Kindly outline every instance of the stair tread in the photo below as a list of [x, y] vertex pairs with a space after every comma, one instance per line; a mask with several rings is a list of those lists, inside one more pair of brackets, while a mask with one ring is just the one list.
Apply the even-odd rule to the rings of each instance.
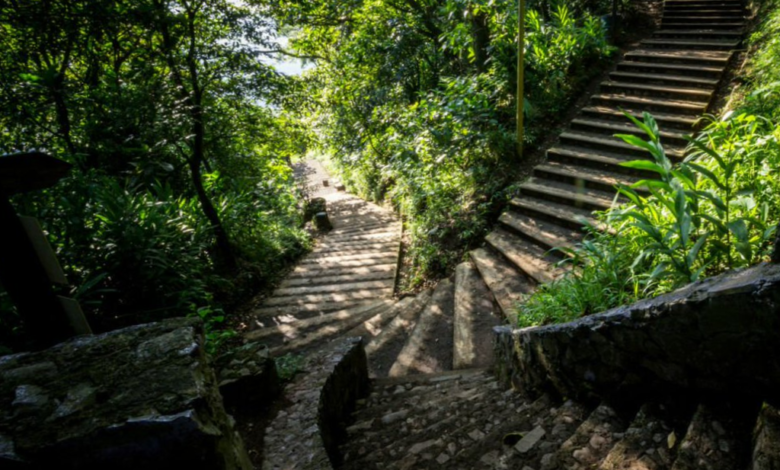
[[717, 47], [726, 46], [734, 48], [738, 47], [741, 41], [725, 40], [699, 39], [701, 40], [683, 39], [662, 39], [657, 38], [653, 39], [647, 39], [642, 41], [641, 44], [663, 45], [665, 44], [677, 46], [713, 46]]
[[328, 293], [361, 290], [394, 288], [394, 278], [387, 278], [378, 280], [362, 280], [357, 282], [345, 283], [334, 283], [306, 286], [290, 287], [280, 288], [274, 291], [274, 296], [284, 296]]
[[663, 85], [640, 84], [628, 82], [623, 82], [611, 80], [608, 80], [601, 83], [602, 86], [613, 87], [619, 87], [629, 89], [639, 90], [651, 92], [666, 93], [673, 93], [691, 95], [707, 98], [711, 97], [712, 93], [713, 92], [700, 89], [701, 88], [686, 88], [677, 86]]
[[[665, 121], [674, 122], [683, 125], [693, 126], [698, 118], [687, 115], [675, 114], [670, 113], [654, 112], [653, 115], [658, 122]], [[589, 113], [608, 115], [621, 117], [625, 119], [624, 111], [622, 110], [604, 106], [590, 106], [582, 109], [584, 113]], [[643, 116], [641, 112], [627, 110], [625, 111], [637, 118], [642, 118]]]
[[730, 56], [729, 52], [703, 51], [679, 50], [680, 51], [638, 49], [624, 54], [627, 59], [635, 58], [652, 58], [676, 60], [682, 59], [694, 61], [700, 60], [704, 60], [721, 62], [725, 65], [728, 61]]
[[[572, 121], [572, 123], [585, 125], [615, 132], [616, 133], [634, 133], [643, 135], [644, 131], [636, 127], [633, 123], [629, 124], [621, 124], [611, 121], [607, 121], [589, 118], [577, 118]], [[684, 141], [686, 136], [690, 136], [690, 133], [675, 131], [660, 130], [661, 137], [672, 138]]]
[[[617, 149], [630, 151], [641, 152], [641, 150], [631, 145], [616, 137], [606, 136], [600, 134], [571, 130], [561, 134], [561, 139], [566, 139], [596, 144], [609, 146]], [[669, 145], [665, 149], [668, 156], [675, 158], [680, 158], [684, 156], [684, 148], [677, 146]]]
[[690, 36], [713, 34], [717, 34], [725, 36], [729, 36], [742, 37], [744, 33], [737, 31], [727, 31], [708, 29], [675, 30], [665, 30], [661, 29], [654, 32], [653, 35], [663, 35], [670, 34]]
[[301, 305], [314, 304], [320, 302], [346, 302], [356, 300], [373, 300], [392, 295], [393, 287], [385, 287], [383, 288], [375, 288], [356, 291], [336, 292], [331, 293], [278, 296], [272, 296], [265, 300], [264, 305], [268, 307]]
[[480, 273], [484, 281], [492, 293], [505, 318], [512, 324], [516, 322], [516, 315], [515, 306], [522, 299], [523, 295], [530, 294], [534, 289], [533, 284], [522, 274], [515, 269], [507, 260], [485, 248], [480, 248], [470, 252], [470, 256]]
[[[407, 341], [390, 370], [388, 376], [401, 376], [416, 373], [432, 373], [452, 369], [453, 329], [453, 312], [454, 292], [452, 282], [446, 279], [438, 283], [430, 300], [421, 313], [419, 319]], [[437, 347], [429, 347], [435, 342]]]
[[396, 264], [386, 264], [382, 265], [372, 265], [368, 267], [349, 267], [337, 270], [322, 270], [305, 275], [305, 272], [298, 276], [286, 278], [279, 286], [281, 288], [330, 284], [349, 283], [372, 280], [391, 279], [395, 277]]
[[499, 228], [490, 233], [484, 240], [502, 254], [519, 269], [540, 284], [550, 282], [561, 276], [566, 271], [555, 266], [555, 260], [541, 247]]
[[590, 97], [594, 99], [615, 102], [621, 102], [636, 106], [653, 106], [660, 105], [688, 110], [698, 114], [704, 113], [706, 109], [706, 104], [702, 102], [694, 102], [690, 101], [665, 98], [647, 98], [639, 96], [614, 93], [602, 93]]
[[562, 163], [551, 161], [536, 166], [536, 170], [552, 173], [574, 179], [581, 179], [585, 181], [610, 186], [625, 185], [629, 186], [639, 181], [641, 178], [629, 175], [596, 168], [582, 166]]
[[726, 470], [743, 468], [750, 451], [750, 438], [759, 408], [742, 399], [737, 403], [720, 402], [716, 403], [701, 403], [696, 409], [680, 445], [672, 470], [687, 470], [697, 468], [705, 468], [715, 470]]
[[521, 191], [532, 191], [555, 197], [572, 201], [575, 206], [580, 207], [584, 205], [594, 206], [598, 209], [606, 210], [610, 208], [614, 199], [615, 194], [590, 188], [582, 187], [578, 187], [574, 185], [550, 180], [542, 179], [535, 177], [520, 185]]
[[[664, 470], [670, 468], [670, 464], [680, 444], [680, 439], [669, 441], [668, 436], [673, 433], [677, 436], [682, 436], [684, 432], [685, 416], [672, 412], [670, 408], [664, 408], [655, 403], [647, 403], [642, 406], [634, 419], [629, 425], [622, 440], [615, 444], [599, 466], [599, 470], [617, 470], [639, 465], [648, 470]], [[654, 439], [655, 436], [663, 436], [660, 440]], [[654, 452], [647, 452], [650, 448], [654, 448]]]
[[493, 327], [502, 324], [498, 316], [494, 315], [494, 311], [488, 288], [482, 280], [476, 267], [469, 260], [459, 264], [455, 269], [454, 298], [453, 369], [461, 369], [492, 366], [494, 359], [492, 342], [493, 336]]
[[281, 324], [313, 317], [324, 315], [331, 312], [344, 310], [371, 303], [371, 300], [360, 299], [348, 302], [321, 302], [316, 304], [294, 305], [277, 306], [256, 308], [252, 310], [251, 314], [262, 326], [266, 326], [274, 324]]
[[622, 67], [629, 67], [651, 69], [663, 69], [692, 72], [703, 72], [715, 74], [720, 74], [725, 70], [725, 66], [720, 67], [712, 66], [694, 66], [669, 63], [664, 63], [644, 62], [627, 60], [618, 64], [618, 68]]
[[396, 257], [387, 256], [386, 258], [373, 259], [369, 262], [345, 261], [344, 262], [304, 266], [299, 266], [292, 271], [288, 276], [289, 279], [332, 275], [335, 276], [349, 274], [357, 274], [381, 271], [392, 271], [396, 269], [397, 261]]
[[513, 198], [510, 202], [511, 205], [520, 209], [530, 209], [537, 212], [541, 212], [552, 218], [568, 220], [568, 221], [584, 225], [591, 224], [595, 224], [596, 220], [591, 210], [582, 209], [549, 201], [544, 201], [529, 197], [524, 197], [520, 198]]
[[367, 341], [365, 349], [369, 360], [370, 373], [374, 376], [386, 376], [406, 342], [413, 329], [422, 310], [426, 306], [432, 295], [432, 291], [424, 291], [416, 296], [414, 301], [405, 308], [401, 310], [381, 332]]
[[687, 76], [667, 74], [646, 74], [616, 71], [610, 73], [610, 76], [614, 76], [622, 78], [629, 78], [646, 80], [673, 81], [701, 85], [705, 85], [713, 88], [717, 86], [720, 80], [709, 79]]
[[535, 243], [540, 244], [547, 249], [557, 248], [558, 247], [567, 248], [571, 247], [582, 239], [583, 232], [576, 231], [559, 225], [555, 223], [533, 218], [528, 216], [511, 211], [506, 211], [499, 218], [500, 223], [516, 232], [519, 232], [527, 238], [533, 239]]

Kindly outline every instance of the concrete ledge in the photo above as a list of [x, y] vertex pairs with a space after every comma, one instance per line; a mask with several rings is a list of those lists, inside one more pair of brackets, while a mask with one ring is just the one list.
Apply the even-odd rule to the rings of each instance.
[[0, 467], [27, 469], [138, 469], [203, 468], [227, 470], [252, 469], [240, 438], [233, 428], [232, 419], [225, 413], [213, 370], [208, 366], [203, 347], [203, 331], [199, 320], [174, 319], [165, 322], [135, 326], [100, 335], [75, 338], [44, 351], [0, 357]]
[[731, 272], [695, 283], [671, 293], [565, 324], [514, 330], [496, 328], [496, 349], [499, 376], [505, 384], [513, 383], [532, 393], [552, 390], [566, 397], [589, 398], [631, 394], [637, 395], [665, 393], [671, 390], [722, 393], [727, 392], [746, 393], [761, 397], [777, 397], [780, 390], [780, 264], [761, 264], [749, 269]]

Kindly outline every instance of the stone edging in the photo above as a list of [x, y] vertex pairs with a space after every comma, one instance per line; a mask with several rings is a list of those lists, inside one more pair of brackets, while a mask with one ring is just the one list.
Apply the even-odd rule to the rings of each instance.
[[747, 393], [766, 399], [777, 396], [780, 384], [780, 322], [780, 265], [766, 263], [748, 269], [726, 273], [685, 287], [677, 291], [565, 324], [515, 330], [505, 327], [495, 328], [497, 373], [500, 380], [533, 393], [552, 391], [567, 397], [589, 398], [633, 394], [645, 395], [689, 390], [707, 393]]
[[367, 395], [369, 390], [367, 359], [361, 338], [347, 338], [333, 343], [324, 349], [310, 355], [305, 372], [284, 391], [285, 398], [293, 402], [292, 406], [280, 412], [266, 430], [263, 469], [292, 468], [305, 470], [330, 469], [341, 461], [338, 447], [345, 435], [346, 423], [358, 399]]

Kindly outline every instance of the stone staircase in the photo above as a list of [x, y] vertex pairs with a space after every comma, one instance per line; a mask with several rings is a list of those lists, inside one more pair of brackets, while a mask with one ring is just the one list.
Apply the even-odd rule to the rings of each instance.
[[[308, 352], [345, 337], [362, 336], [373, 382], [372, 395], [360, 402], [341, 452], [344, 468], [516, 468], [521, 470], [560, 469], [748, 469], [751, 451], [770, 456], [750, 468], [780, 468], [780, 453], [769, 444], [751, 449], [751, 432], [757, 417], [762, 431], [778, 436], [780, 425], [760, 423], [774, 416], [756, 403], [721, 397], [661, 399], [625, 396], [617, 403], [579, 403], [545, 395], [538, 398], [503, 389], [491, 374], [493, 326], [514, 322], [516, 303], [542, 283], [553, 281], [566, 271], [557, 265], [562, 255], [550, 249], [576, 245], [585, 235], [583, 224], [596, 222], [591, 212], [610, 208], [615, 198], [615, 186], [654, 176], [619, 165], [647, 155], [612, 136], [617, 133], [640, 134], [625, 118], [624, 111], [638, 117], [648, 110], [658, 121], [667, 155], [676, 162], [684, 157], [685, 137], [695, 131], [698, 118], [709, 109], [734, 50], [740, 47], [746, 14], [741, 0], [666, 0], [661, 28], [626, 55], [554, 146], [501, 216], [497, 228], [487, 236], [485, 246], [471, 252], [469, 260], [459, 265], [453, 278], [443, 280], [433, 289], [397, 301], [392, 298], [401, 233], [400, 222], [388, 211], [345, 194], [314, 187], [325, 194], [334, 228], [256, 313], [255, 329], [244, 335], [246, 341], [267, 343], [273, 356]], [[319, 168], [315, 178], [324, 178]]]

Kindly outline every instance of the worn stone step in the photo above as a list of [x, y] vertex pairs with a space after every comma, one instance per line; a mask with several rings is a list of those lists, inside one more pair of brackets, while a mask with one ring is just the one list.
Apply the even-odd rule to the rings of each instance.
[[400, 311], [390, 323], [383, 328], [381, 332], [367, 342], [365, 348], [369, 361], [370, 373], [375, 377], [383, 377], [387, 375], [415, 326], [422, 309], [429, 303], [432, 291], [424, 291], [416, 296], [414, 302]]
[[523, 195], [529, 195], [537, 198], [581, 208], [592, 210], [606, 210], [613, 206], [615, 191], [609, 192], [583, 187], [578, 187], [574, 185], [555, 181], [536, 178], [532, 178], [519, 186]]
[[[324, 273], [330, 273], [334, 275], [338, 275], [355, 272], [362, 269], [368, 272], [375, 266], [394, 266], [397, 262], [397, 255], [393, 254], [388, 254], [381, 258], [373, 258], [365, 260], [345, 260], [333, 261], [325, 263], [300, 264], [290, 273], [289, 277], [302, 277], [315, 276]], [[386, 268], [376, 268], [380, 270]]]
[[743, 34], [741, 31], [719, 30], [697, 29], [691, 30], [658, 30], [653, 33], [653, 37], [660, 38], [688, 38], [711, 39], [730, 39], [742, 41]]
[[533, 218], [513, 211], [506, 211], [498, 218], [502, 226], [530, 241], [535, 244], [539, 245], [548, 250], [556, 248], [569, 248], [581, 240], [585, 234], [581, 231], [579, 231], [537, 218]]
[[659, 74], [682, 75], [694, 77], [699, 77], [708, 79], [719, 80], [725, 70], [725, 65], [714, 66], [710, 65], [686, 65], [677, 63], [649, 62], [627, 60], [620, 62], [617, 66], [617, 71], [622, 72], [628, 72], [644, 74]]
[[284, 288], [296, 286], [332, 284], [336, 284], [344, 282], [357, 282], [365, 280], [372, 280], [394, 278], [396, 267], [396, 263], [390, 264], [348, 267], [339, 269], [303, 272], [296, 275], [291, 275], [280, 284], [280, 288]]
[[513, 325], [517, 319], [516, 306], [523, 296], [532, 293], [535, 288], [534, 283], [510, 264], [506, 259], [494, 252], [485, 248], [480, 248], [470, 252], [470, 257], [479, 271], [483, 280], [490, 290], [499, 308], [508, 322]]
[[744, 20], [745, 14], [745, 10], [738, 8], [717, 8], [697, 9], [673, 7], [675, 8], [665, 8], [663, 11], [663, 18], [688, 17], [702, 17], [725, 18], [732, 21]]
[[319, 294], [311, 294], [284, 296], [273, 296], [269, 298], [264, 302], [264, 306], [268, 307], [281, 306], [300, 306], [325, 302], [329, 303], [377, 300], [391, 296], [393, 291], [392, 287], [387, 287], [383, 288], [377, 288], [354, 291], [325, 293]]
[[726, 52], [714, 51], [694, 51], [682, 50], [674, 51], [668, 50], [660, 51], [656, 50], [638, 49], [625, 54], [625, 59], [630, 61], [669, 64], [675, 64], [691, 66], [718, 67], [726, 67], [731, 54]]
[[439, 282], [430, 300], [424, 309], [407, 342], [399, 354], [388, 375], [393, 376], [402, 376], [417, 373], [433, 373], [452, 369], [453, 327], [453, 308], [454, 294], [452, 282], [446, 279]]
[[680, 445], [677, 457], [671, 470], [692, 470], [704, 468], [714, 470], [733, 470], [747, 468], [749, 460], [751, 431], [758, 413], [758, 407], [749, 400], [741, 399], [733, 402], [725, 401], [699, 404], [692, 418], [685, 435]]
[[725, 23], [744, 24], [744, 18], [727, 15], [718, 15], [714, 16], [710, 15], [702, 15], [694, 14], [692, 15], [676, 15], [672, 17], [664, 16], [662, 24], [670, 21], [692, 23]]
[[518, 269], [540, 284], [550, 282], [561, 276], [566, 271], [556, 266], [558, 259], [547, 252], [544, 248], [523, 239], [503, 229], [498, 228], [491, 233], [484, 239], [491, 247], [500, 253]]
[[476, 367], [467, 369], [451, 370], [428, 374], [414, 374], [396, 377], [377, 377], [373, 379], [373, 389], [372, 396], [379, 395], [393, 395], [394, 398], [398, 396], [398, 385], [403, 385], [406, 391], [401, 393], [400, 399], [417, 394], [410, 392], [428, 390], [441, 390], [452, 386], [463, 390], [463, 385], [472, 387], [496, 381], [489, 367]]
[[509, 202], [513, 209], [533, 217], [539, 217], [543, 219], [567, 226], [577, 230], [581, 229], [585, 224], [598, 224], [591, 210], [577, 208], [570, 205], [559, 204], [530, 197], [523, 197], [521, 198], [514, 198]]
[[[559, 406], [549, 406], [544, 409], [537, 409], [536, 414], [523, 422], [519, 422], [508, 428], [498, 427], [503, 431], [507, 431], [503, 436], [487, 435], [475, 446], [482, 457], [469, 455], [474, 464], [473, 468], [480, 469], [497, 468], [518, 469], [541, 468], [550, 458], [554, 450], [560, 447], [575, 431], [588, 414], [589, 409], [572, 401], [567, 401]], [[505, 445], [496, 449], [496, 439], [499, 445], [503, 443], [509, 433], [519, 433], [522, 438], [512, 445]], [[493, 448], [492, 457], [484, 452]]]
[[383, 221], [377, 221], [365, 224], [356, 224], [335, 229], [328, 233], [326, 237], [351, 234], [371, 233], [401, 230], [401, 222], [394, 218]]
[[628, 468], [640, 468], [648, 470], [666, 470], [670, 469], [676, 457], [679, 446], [691, 413], [687, 411], [683, 412], [655, 403], [647, 403], [642, 406], [634, 419], [626, 430], [622, 439], [614, 445], [599, 466], [599, 470], [620, 470]]
[[499, 317], [495, 315], [490, 291], [481, 278], [477, 269], [469, 260], [458, 265], [455, 271], [454, 294], [454, 314], [453, 369], [465, 369], [491, 366], [494, 362], [494, 357], [492, 344], [493, 334], [493, 327], [502, 323]]
[[703, 90], [700, 88], [682, 88], [674, 86], [654, 85], [647, 85], [636, 83], [628, 82], [607, 81], [601, 83], [600, 87], [603, 94], [612, 94], [628, 96], [634, 96], [653, 99], [657, 98], [670, 99], [699, 104], [704, 104], [708, 103], [712, 97], [712, 90]]
[[617, 94], [599, 94], [591, 96], [591, 103], [598, 106], [611, 106], [620, 109], [628, 109], [635, 111], [660, 112], [695, 116], [699, 116], [705, 112], [707, 108], [707, 104], [705, 103], [665, 98], [649, 98], [637, 96]]
[[709, 50], [723, 50], [728, 51], [740, 48], [741, 41], [706, 39], [695, 40], [689, 39], [676, 39], [660, 38], [658, 39], [647, 39], [640, 42], [644, 46], [663, 49], [664, 48], [683, 48]]
[[661, 28], [666, 29], [685, 29], [704, 28], [711, 29], [734, 30], [742, 30], [745, 26], [745, 22], [713, 22], [702, 20], [690, 21], [690, 18], [675, 18], [662, 21]]
[[327, 265], [337, 263], [344, 261], [358, 261], [363, 260], [386, 259], [389, 257], [396, 256], [395, 250], [367, 251], [357, 252], [351, 250], [344, 252], [334, 252], [325, 254], [321, 254], [318, 256], [310, 256], [303, 259], [300, 263], [302, 265]]
[[265, 344], [270, 348], [276, 348], [288, 344], [303, 347], [322, 338], [321, 334], [326, 331], [331, 336], [352, 328], [357, 324], [370, 318], [381, 311], [390, 309], [396, 303], [390, 299], [375, 301], [354, 308], [342, 310], [316, 317], [268, 326], [247, 332], [243, 336], [244, 342], [260, 342]]
[[386, 241], [390, 239], [400, 239], [400, 231], [394, 230], [386, 230], [367, 233], [349, 233], [341, 235], [326, 236], [323, 242], [323, 245], [332, 245], [336, 243], [341, 244], [346, 244], [364, 242], [379, 242]]
[[542, 463], [541, 470], [551, 470], [583, 468], [595, 468], [606, 456], [615, 443], [621, 439], [622, 435], [628, 424], [626, 420], [622, 418], [618, 412], [607, 403], [602, 403], [592, 411], [586, 420], [582, 422], [576, 430], [560, 447], [552, 456]]
[[386, 241], [380, 241], [375, 243], [371, 242], [345, 245], [338, 245], [334, 244], [330, 245], [320, 245], [316, 246], [313, 252], [306, 257], [328, 256], [331, 256], [335, 253], [358, 253], [374, 251], [388, 251], [388, 252], [397, 250], [399, 242], [396, 240], [388, 240]]
[[[629, 186], [638, 182], [641, 178], [636, 176], [614, 172], [602, 169], [571, 164], [562, 163], [554, 161], [549, 161], [546, 163], [538, 165], [534, 168], [534, 174], [550, 179], [561, 181], [580, 186], [589, 187], [606, 191], [614, 191], [616, 186], [621, 185]], [[656, 177], [657, 175], [651, 172], [642, 175], [649, 177]]]
[[775, 470], [780, 468], [780, 410], [766, 403], [761, 408], [753, 435], [753, 445], [750, 470]]
[[309, 286], [291, 287], [281, 288], [274, 291], [274, 296], [286, 296], [341, 292], [366, 290], [394, 288], [394, 279], [383, 279], [381, 280], [370, 280], [348, 283], [325, 284]]
[[[571, 126], [573, 130], [578, 130], [587, 131], [593, 133], [597, 132], [609, 135], [620, 134], [633, 134], [648, 139], [644, 131], [631, 123], [623, 124], [619, 124], [611, 121], [586, 118], [579, 118], [572, 121]], [[676, 146], [683, 146], [687, 145], [688, 141], [685, 137], [690, 137], [690, 133], [661, 130], [660, 135], [662, 142], [669, 142]]]
[[720, 82], [716, 79], [666, 74], [648, 74], [644, 73], [615, 71], [610, 73], [610, 78], [616, 81], [625, 82], [632, 82], [659, 85], [680, 86], [688, 88], [700, 88], [708, 90], [714, 90]]
[[[569, 131], [561, 134], [560, 139], [561, 144], [570, 147], [590, 148], [602, 150], [612, 153], [624, 155], [633, 159], [648, 159], [652, 158], [646, 150], [629, 144], [617, 137], [605, 136], [604, 134], [600, 134], [582, 131]], [[674, 146], [667, 143], [665, 149], [667, 156], [672, 159], [681, 159], [684, 155], [684, 151], [682, 146]]]
[[[661, 128], [669, 130], [680, 130], [688, 132], [694, 128], [698, 118], [692, 116], [676, 114], [662, 113], [655, 112], [653, 116]], [[600, 106], [590, 106], [585, 108], [580, 112], [585, 116], [608, 120], [618, 121], [624, 124], [628, 122], [623, 110], [610, 107]], [[643, 115], [641, 111], [624, 110], [637, 119], [643, 119]]]
[[606, 81], [599, 84], [603, 94], [620, 94], [656, 98], [654, 97], [669, 98], [689, 102], [699, 102], [708, 103], [712, 96], [712, 90], [705, 90], [698, 88], [684, 88], [673, 86], [667, 86], [651, 85], [614, 81]]
[[261, 326], [266, 326], [286, 323], [324, 315], [334, 312], [361, 306], [373, 302], [369, 300], [362, 299], [348, 302], [321, 302], [316, 304], [294, 305], [263, 307], [252, 310], [251, 314]]

